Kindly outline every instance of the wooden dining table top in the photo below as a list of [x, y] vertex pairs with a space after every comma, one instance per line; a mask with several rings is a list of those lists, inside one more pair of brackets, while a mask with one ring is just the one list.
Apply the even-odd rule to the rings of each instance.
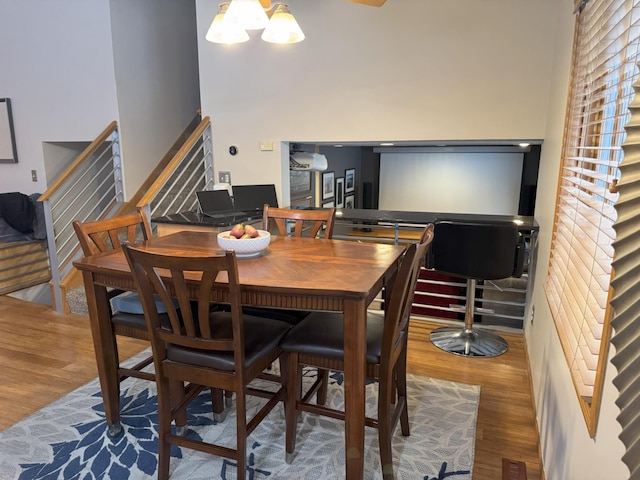
[[[378, 286], [374, 280], [383, 278], [388, 270], [398, 261], [404, 250], [403, 246], [343, 240], [330, 240], [272, 235], [268, 248], [260, 256], [249, 258], [238, 257], [237, 261], [240, 284], [253, 290], [285, 290], [293, 294], [298, 293], [306, 295], [325, 295], [337, 294], [341, 296], [366, 297]], [[223, 250], [219, 247], [216, 232], [181, 231], [170, 235], [155, 238], [136, 244], [137, 248], [174, 255], [220, 254]], [[131, 278], [130, 270], [121, 251], [110, 251], [78, 260], [73, 263], [79, 269], [92, 271], [98, 284], [102, 273], [110, 279], [106, 283], [114, 287], [114, 277]], [[226, 278], [222, 275], [216, 281], [225, 282]]]

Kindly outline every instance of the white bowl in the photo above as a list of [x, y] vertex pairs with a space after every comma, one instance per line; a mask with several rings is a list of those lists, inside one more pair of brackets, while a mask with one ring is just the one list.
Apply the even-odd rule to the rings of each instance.
[[254, 238], [238, 239], [232, 236], [229, 231], [222, 232], [218, 233], [217, 238], [219, 246], [225, 250], [235, 250], [237, 258], [257, 256], [261, 254], [261, 252], [267, 248], [270, 242], [270, 232], [263, 230], [258, 230], [259, 236]]

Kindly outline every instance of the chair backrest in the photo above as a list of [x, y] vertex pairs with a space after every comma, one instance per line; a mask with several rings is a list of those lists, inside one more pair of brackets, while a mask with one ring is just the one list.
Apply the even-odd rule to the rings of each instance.
[[438, 271], [463, 278], [481, 280], [492, 280], [518, 276], [521, 271], [524, 248], [522, 237], [518, 231], [518, 226], [512, 222], [489, 222], [446, 220], [436, 220], [435, 225], [435, 236], [432, 249], [433, 268]]
[[382, 366], [395, 364], [395, 360], [402, 350], [406, 335], [413, 299], [418, 278], [421, 268], [425, 261], [426, 256], [434, 238], [434, 224], [429, 224], [425, 228], [419, 242], [410, 244], [403, 256], [398, 271], [390, 289], [390, 294], [385, 307], [385, 322], [381, 354], [381, 362]]
[[127, 241], [133, 243], [141, 236], [144, 240], [150, 239], [152, 235], [149, 221], [143, 209], [138, 209], [135, 213], [89, 222], [82, 223], [76, 220], [72, 223], [85, 257], [110, 250], [120, 250], [122, 242]]
[[294, 223], [293, 236], [302, 236], [306, 234], [310, 237], [316, 237], [324, 225], [324, 238], [328, 239], [332, 238], [333, 229], [335, 214], [335, 208], [312, 210], [273, 208], [265, 203], [263, 215], [263, 229], [269, 230], [269, 221], [273, 219], [278, 229], [280, 235], [286, 235], [288, 234], [286, 225], [288, 221]]
[[[167, 346], [173, 345], [206, 352], [229, 352], [239, 370], [244, 364], [243, 330], [240, 299], [240, 291], [235, 252], [231, 251], [218, 254], [186, 255], [177, 251], [171, 254], [142, 250], [125, 243], [122, 248], [133, 275], [135, 284], [141, 299], [154, 354], [155, 361], [165, 359]], [[210, 299], [211, 291], [219, 274], [228, 279], [230, 312], [222, 315], [231, 315], [232, 331], [225, 331], [225, 335], [214, 335], [210, 319]], [[162, 327], [154, 296], [154, 293], [160, 297], [169, 317], [171, 328]], [[194, 292], [198, 302], [191, 303]], [[174, 302], [176, 298], [178, 307]]]

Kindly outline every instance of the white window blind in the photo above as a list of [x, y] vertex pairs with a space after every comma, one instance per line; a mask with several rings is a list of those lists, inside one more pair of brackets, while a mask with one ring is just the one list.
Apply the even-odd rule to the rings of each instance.
[[620, 176], [619, 166], [623, 157], [621, 146], [625, 138], [625, 127], [630, 117], [628, 106], [634, 96], [633, 83], [637, 76], [639, 16], [636, 6], [639, 0], [590, 0], [579, 13], [576, 29], [571, 89], [565, 127], [565, 135], [549, 267], [545, 291], [577, 392], [589, 402], [600, 379], [596, 378], [600, 357], [603, 326], [610, 319], [609, 294], [612, 271], [611, 264], [614, 256], [613, 243], [616, 237], [613, 227], [617, 217], [614, 206], [617, 199], [616, 184]]

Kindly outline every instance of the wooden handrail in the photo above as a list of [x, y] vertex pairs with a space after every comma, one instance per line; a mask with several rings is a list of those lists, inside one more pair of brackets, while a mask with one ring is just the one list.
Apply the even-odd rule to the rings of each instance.
[[41, 202], [47, 200], [70, 178], [73, 173], [86, 159], [90, 155], [117, 129], [117, 122], [113, 120], [109, 125], [64, 171], [42, 195], [37, 200]]
[[157, 194], [168, 179], [179, 165], [182, 159], [189, 151], [201, 136], [210, 123], [210, 117], [206, 116], [202, 120], [196, 129], [191, 134], [171, 160], [158, 176], [156, 179], [136, 205], [139, 208], [147, 206]]

